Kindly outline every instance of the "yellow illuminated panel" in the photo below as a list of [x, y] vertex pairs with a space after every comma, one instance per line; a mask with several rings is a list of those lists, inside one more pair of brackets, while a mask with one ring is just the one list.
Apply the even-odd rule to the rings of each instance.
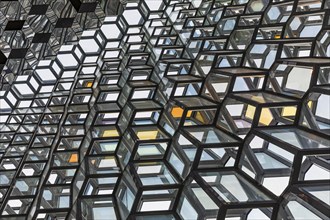
[[253, 96], [251, 99], [257, 102], [261, 103], [265, 103], [265, 99], [263, 97], [259, 96]]
[[255, 108], [256, 109], [254, 106], [250, 105], [248, 105], [245, 115], [245, 117], [250, 119], [253, 120], [255, 112]]
[[313, 102], [311, 101], [308, 102], [308, 106], [311, 110]]
[[282, 116], [295, 116], [297, 108], [295, 107], [284, 107], [282, 112]]
[[140, 140], [147, 140], [156, 139], [157, 137], [158, 131], [156, 130], [153, 130], [149, 131], [141, 131], [137, 132], [137, 135]]
[[195, 116], [195, 118], [199, 121], [203, 123], [205, 123], [205, 120], [202, 115], [201, 112], [197, 112]]
[[259, 119], [259, 123], [266, 125], [268, 125], [272, 122], [273, 118], [272, 114], [269, 109], [270, 108], [262, 108], [261, 114]]
[[119, 134], [117, 130], [115, 129], [111, 129], [113, 130], [105, 130], [103, 133], [102, 137], [115, 137], [119, 136]]

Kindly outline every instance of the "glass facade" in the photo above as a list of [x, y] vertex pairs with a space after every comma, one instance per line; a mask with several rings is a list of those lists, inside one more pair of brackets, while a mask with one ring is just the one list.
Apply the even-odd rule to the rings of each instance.
[[77, 0], [10, 0], [0, 1], [0, 219], [9, 220], [134, 220], [290, 220], [294, 219], [317, 220], [329, 220], [330, 208], [330, 0], [322, 0]]

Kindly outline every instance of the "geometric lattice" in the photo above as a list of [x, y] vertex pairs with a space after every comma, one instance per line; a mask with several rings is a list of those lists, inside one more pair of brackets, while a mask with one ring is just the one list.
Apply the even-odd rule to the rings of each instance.
[[223, 219], [227, 220], [306, 219], [329, 219], [330, 213], [330, 132], [330, 2], [326, 0], [191, 0], [90, 1], [74, 0], [48, 1], [19, 1], [0, 1], [0, 177], [0, 219], [17, 220], [34, 219], [39, 220], [72, 219], [81, 220], [132, 219], [143, 220], [162, 219], [166, 220]]

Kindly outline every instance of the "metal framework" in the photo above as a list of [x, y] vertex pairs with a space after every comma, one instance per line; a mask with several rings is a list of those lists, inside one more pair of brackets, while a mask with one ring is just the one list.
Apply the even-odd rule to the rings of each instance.
[[330, 220], [330, 0], [142, 0], [138, 1], [72, 0], [14, 0], [0, 2], [0, 173], [0, 219], [9, 220], [41, 219], [52, 220], [111, 220], [118, 219], [155, 220], [264, 220], [268, 219], [287, 220], [297, 219], [316, 220]]

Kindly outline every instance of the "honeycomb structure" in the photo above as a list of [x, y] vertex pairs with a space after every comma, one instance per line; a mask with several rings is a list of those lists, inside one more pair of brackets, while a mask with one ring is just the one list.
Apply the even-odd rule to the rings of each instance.
[[146, 220], [290, 220], [294, 219], [329, 220], [330, 211], [330, 0], [185, 0], [91, 1], [79, 0], [0, 1], [0, 59], [1, 77], [0, 104], [0, 219], [9, 220], [123, 220], [127, 219]]

